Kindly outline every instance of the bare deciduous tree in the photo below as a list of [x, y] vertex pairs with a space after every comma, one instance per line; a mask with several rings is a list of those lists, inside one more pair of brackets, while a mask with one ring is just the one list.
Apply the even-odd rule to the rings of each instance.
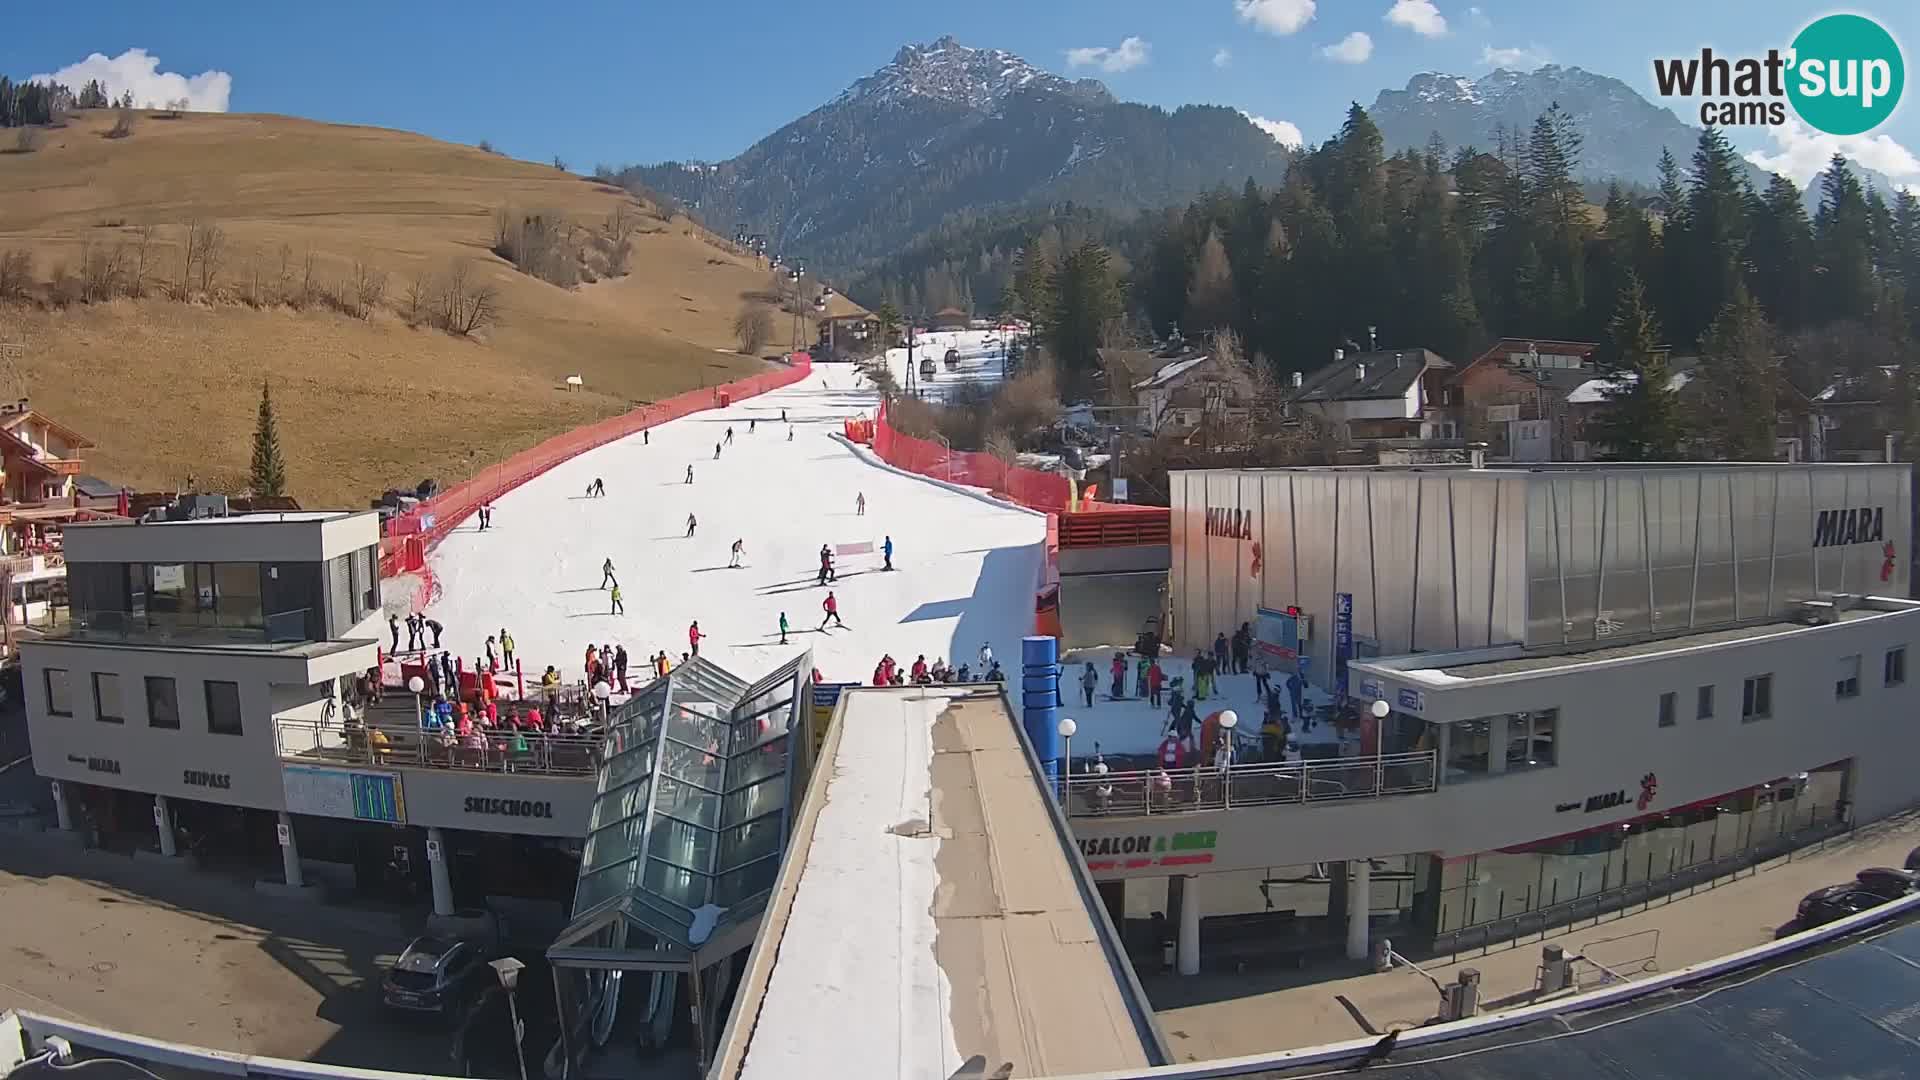
[[476, 274], [470, 261], [462, 260], [452, 266], [442, 281], [438, 299], [437, 321], [440, 328], [457, 336], [470, 337], [497, 324], [500, 313], [497, 292], [493, 285], [483, 280]]
[[732, 323], [733, 333], [739, 345], [739, 352], [744, 355], [757, 355], [762, 347], [773, 337], [775, 327], [772, 311], [762, 304], [749, 303], [742, 306]]
[[33, 263], [31, 253], [23, 248], [0, 252], [0, 300], [24, 301], [28, 299], [33, 281]]
[[405, 308], [404, 315], [406, 322], [411, 326], [417, 327], [430, 320], [431, 316], [433, 285], [429, 277], [420, 273], [415, 273], [410, 277], [404, 299]]
[[157, 232], [155, 226], [148, 224], [136, 228], [134, 234], [134, 254], [127, 289], [128, 295], [137, 298], [145, 295], [150, 277], [159, 256], [152, 246]]
[[194, 271], [199, 251], [198, 244], [202, 235], [202, 226], [197, 218], [189, 218], [186, 224], [183, 239], [183, 254], [180, 280], [174, 290], [176, 300], [184, 301], [190, 298]]
[[213, 300], [218, 281], [218, 276], [225, 263], [225, 246], [226, 238], [223, 228], [216, 223], [210, 222], [198, 227], [199, 237], [197, 242], [200, 263], [199, 286], [201, 294], [209, 300]]
[[293, 274], [293, 251], [290, 245], [283, 242], [278, 251], [278, 267], [274, 287], [274, 297], [278, 303], [290, 303], [292, 299], [290, 292]]
[[303, 258], [301, 287], [295, 306], [303, 308], [312, 304], [317, 298], [318, 283], [316, 279], [317, 255], [310, 243]]
[[123, 106], [116, 110], [115, 122], [110, 130], [106, 133], [106, 137], [112, 139], [120, 139], [130, 136], [134, 131], [136, 115], [131, 107]]
[[387, 285], [387, 274], [361, 260], [356, 260], [353, 270], [351, 299], [354, 307], [354, 314], [363, 319], [368, 319], [383, 301]]
[[102, 302], [113, 299], [120, 291], [128, 260], [125, 242], [116, 242], [112, 247], [89, 240], [84, 249], [81, 274], [81, 297], [88, 302]]
[[19, 153], [31, 153], [37, 150], [41, 143], [41, 135], [38, 128], [31, 126], [23, 126], [18, 129], [14, 143], [14, 152]]

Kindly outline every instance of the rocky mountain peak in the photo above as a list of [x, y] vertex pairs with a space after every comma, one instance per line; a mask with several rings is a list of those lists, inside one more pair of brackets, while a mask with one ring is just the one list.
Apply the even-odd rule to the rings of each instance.
[[919, 97], [983, 112], [990, 111], [1011, 95], [1025, 91], [1052, 91], [1095, 102], [1111, 102], [1113, 96], [1096, 79], [1074, 82], [1034, 66], [1018, 56], [1002, 50], [968, 47], [949, 35], [930, 43], [904, 45], [890, 63], [854, 84], [841, 99], [862, 99], [877, 105], [900, 104]]

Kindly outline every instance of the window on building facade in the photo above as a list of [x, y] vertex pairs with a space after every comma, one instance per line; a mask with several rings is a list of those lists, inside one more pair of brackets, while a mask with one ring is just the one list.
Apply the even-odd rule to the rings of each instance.
[[1771, 674], [1746, 678], [1743, 688], [1742, 722], [1750, 722], [1769, 717], [1771, 713]]
[[208, 731], [213, 734], [243, 735], [239, 692], [237, 683], [210, 680], [205, 682], [205, 691]]
[[179, 730], [180, 720], [176, 681], [170, 677], [148, 676], [144, 679], [149, 726], [153, 728]]
[[212, 574], [215, 591], [214, 603], [222, 625], [249, 627], [257, 627], [263, 625], [260, 565], [256, 563], [221, 563], [212, 565]]
[[1553, 766], [1556, 762], [1555, 740], [1557, 721], [1557, 708], [1513, 713], [1508, 715], [1507, 771]]
[[69, 675], [68, 670], [48, 668], [44, 673], [44, 678], [47, 701], [47, 710], [50, 715], [68, 717], [72, 715]]
[[1906, 650], [1903, 646], [1888, 650], [1885, 655], [1883, 667], [1883, 684], [1890, 687], [1903, 685], [1905, 681], [1905, 668]]
[[1858, 653], [1840, 658], [1835, 683], [1835, 695], [1837, 699], [1845, 699], [1858, 696], [1860, 691], [1861, 657]]
[[1448, 730], [1448, 753], [1446, 767], [1449, 773], [1479, 775], [1487, 773], [1489, 765], [1490, 720], [1476, 719], [1452, 724]]
[[1697, 688], [1696, 719], [1711, 719], [1714, 713], [1714, 685], [1704, 685]]
[[96, 719], [104, 722], [124, 723], [125, 718], [121, 695], [119, 678], [117, 674], [96, 672], [91, 675]]
[[1677, 725], [1677, 694], [1673, 692], [1666, 692], [1659, 695], [1658, 710], [1658, 727], [1671, 727]]

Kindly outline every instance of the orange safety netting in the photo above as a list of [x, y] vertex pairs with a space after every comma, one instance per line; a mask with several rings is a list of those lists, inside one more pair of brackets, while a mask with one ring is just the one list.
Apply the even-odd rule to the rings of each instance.
[[1012, 465], [984, 452], [954, 451], [933, 442], [901, 434], [890, 425], [883, 407], [872, 423], [872, 445], [878, 457], [897, 468], [962, 485], [983, 488], [1028, 508], [1045, 511], [1067, 510], [1073, 502], [1072, 484], [1065, 476]]
[[690, 391], [554, 437], [484, 470], [471, 480], [454, 485], [386, 523], [381, 544], [381, 576], [424, 571], [429, 550], [477, 509], [558, 465], [586, 451], [674, 419], [748, 398], [801, 381], [810, 374], [811, 364], [807, 354], [797, 352], [789, 366], [703, 390]]

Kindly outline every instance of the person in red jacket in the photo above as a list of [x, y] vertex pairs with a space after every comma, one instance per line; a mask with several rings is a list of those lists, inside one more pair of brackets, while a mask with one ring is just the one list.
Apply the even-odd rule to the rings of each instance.
[[873, 677], [872, 685], [879, 687], [888, 685], [889, 680], [884, 661], [877, 665]]
[[1147, 684], [1151, 706], [1157, 710], [1161, 704], [1161, 689], [1164, 678], [1164, 674], [1157, 660], [1154, 660], [1150, 665], [1147, 674]]
[[916, 684], [923, 684], [930, 681], [929, 676], [929, 668], [925, 659], [924, 654], [920, 654], [910, 669], [911, 680]]
[[1123, 653], [1116, 652], [1113, 657], [1110, 668], [1112, 682], [1110, 696], [1115, 700], [1123, 699], [1124, 695], [1127, 667]]
[[824, 600], [822, 606], [825, 615], [819, 629], [824, 629], [830, 622], [838, 626], [844, 626], [839, 613], [836, 595], [830, 591]]
[[694, 620], [691, 624], [689, 630], [689, 641], [692, 655], [699, 656], [700, 641], [707, 636], [700, 630], [698, 622]]

